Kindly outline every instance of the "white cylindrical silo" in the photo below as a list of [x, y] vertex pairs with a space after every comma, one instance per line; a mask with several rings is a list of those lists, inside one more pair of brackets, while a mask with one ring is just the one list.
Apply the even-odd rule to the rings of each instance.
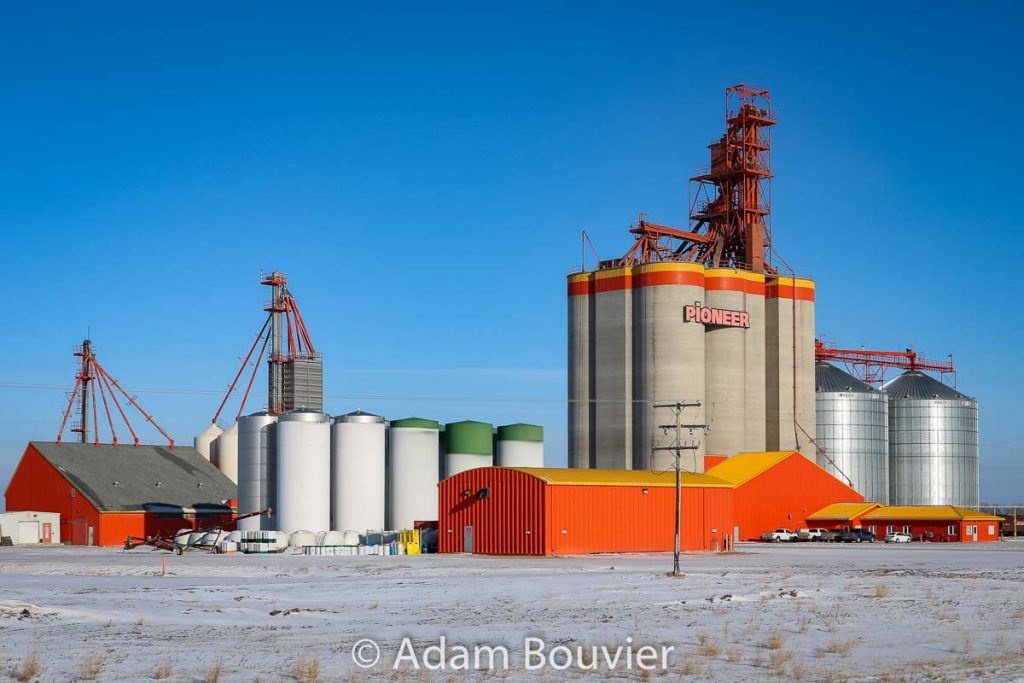
[[276, 429], [277, 473], [277, 501], [272, 524], [279, 531], [290, 533], [301, 530], [317, 532], [330, 529], [330, 499], [331, 483], [330, 450], [330, 416], [312, 409], [296, 409], [279, 416]]
[[386, 526], [390, 529], [411, 529], [417, 521], [436, 521], [438, 516], [439, 450], [439, 422], [417, 418], [408, 418], [391, 422], [388, 434], [387, 485], [387, 511]]
[[212, 462], [215, 462], [214, 457], [214, 444], [217, 438], [222, 434], [223, 430], [213, 422], [204, 430], [199, 434], [194, 437], [194, 447], [203, 457]]
[[544, 467], [544, 457], [543, 426], [518, 423], [510, 425], [501, 426], [497, 427], [497, 445], [495, 459], [495, 465], [505, 467]]
[[233, 482], [237, 483], [238, 471], [238, 426], [235, 422], [217, 438], [215, 446], [216, 456], [216, 463], [219, 470]]
[[339, 531], [350, 530], [364, 532], [368, 530], [383, 530], [385, 523], [385, 421], [383, 417], [359, 411], [334, 418], [331, 430], [331, 474], [332, 528]]
[[[275, 437], [277, 416], [265, 411], [238, 418], [238, 511], [240, 515], [276, 507], [276, 492], [275, 488], [276, 470], [274, 466], [275, 453]], [[245, 531], [253, 531], [272, 528], [273, 520], [264, 516], [243, 519], [238, 522], [237, 529]]]

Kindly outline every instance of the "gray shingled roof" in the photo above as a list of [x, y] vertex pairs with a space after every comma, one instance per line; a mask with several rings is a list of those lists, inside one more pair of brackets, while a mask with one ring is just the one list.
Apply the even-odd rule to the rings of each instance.
[[883, 385], [883, 390], [893, 399], [974, 400], [921, 371], [911, 370], [898, 376]]
[[869, 393], [877, 393], [876, 389], [833, 365], [823, 361], [817, 361], [815, 370], [816, 391], [821, 393], [838, 392]]
[[73, 485], [97, 509], [107, 511], [139, 510], [165, 507], [192, 508], [222, 507], [225, 501], [238, 498], [236, 485], [192, 447], [178, 446], [171, 448], [165, 446], [99, 445], [66, 442], [62, 444], [32, 441], [31, 445]]

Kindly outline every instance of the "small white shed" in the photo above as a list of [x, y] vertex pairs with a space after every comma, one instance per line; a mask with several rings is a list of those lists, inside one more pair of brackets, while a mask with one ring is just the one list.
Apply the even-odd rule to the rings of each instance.
[[0, 513], [0, 537], [10, 537], [13, 544], [60, 544], [60, 517], [59, 513], [23, 511]]

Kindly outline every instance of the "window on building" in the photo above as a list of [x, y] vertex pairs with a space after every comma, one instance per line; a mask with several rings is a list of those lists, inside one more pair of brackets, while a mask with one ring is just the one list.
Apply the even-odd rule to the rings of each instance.
[[886, 530], [886, 534], [891, 534], [895, 532], [895, 526], [893, 525], [887, 525]]
[[877, 530], [875, 525], [870, 525], [868, 528], [869, 531], [873, 534], [877, 534]]
[[911, 526], [909, 525], [904, 525], [902, 529], [903, 533], [907, 534], [911, 534]]
[[70, 497], [76, 497], [76, 490], [75, 488], [71, 488], [70, 491]]
[[955, 536], [957, 533], [957, 529], [956, 525], [949, 525], [947, 531], [950, 536]]
[[988, 530], [988, 534], [993, 537], [996, 533], [996, 528], [994, 524], [990, 524]]

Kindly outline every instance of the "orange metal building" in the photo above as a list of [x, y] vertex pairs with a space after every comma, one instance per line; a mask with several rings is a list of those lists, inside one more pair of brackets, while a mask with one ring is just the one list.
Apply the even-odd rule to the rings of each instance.
[[237, 497], [235, 485], [192, 447], [120, 446], [67, 443], [31, 442], [27, 447], [5, 492], [6, 510], [11, 511], [33, 510], [60, 513], [60, 538], [77, 545], [120, 546], [131, 535], [143, 537], [208, 523], [225, 523], [233, 519], [232, 505]]
[[823, 508], [807, 517], [808, 524], [828, 529], [861, 528], [871, 531], [879, 540], [889, 533], [900, 532], [910, 534], [915, 540], [937, 542], [987, 542], [999, 540], [999, 530], [1004, 518], [955, 506], [882, 506], [877, 503], [836, 503]]
[[797, 451], [743, 453], [730, 458], [708, 470], [707, 474], [735, 485], [734, 504], [735, 540], [759, 539], [761, 534], [779, 527], [795, 529], [808, 526], [807, 516], [836, 501], [863, 501], [864, 497]]
[[[460, 473], [439, 483], [439, 551], [505, 555], [563, 555], [614, 552], [670, 551], [673, 547], [673, 522], [675, 511], [674, 473], [655, 473], [639, 470], [605, 470], [484, 467]], [[708, 474], [683, 474], [682, 503], [681, 550], [721, 550], [732, 529], [733, 486]]]

